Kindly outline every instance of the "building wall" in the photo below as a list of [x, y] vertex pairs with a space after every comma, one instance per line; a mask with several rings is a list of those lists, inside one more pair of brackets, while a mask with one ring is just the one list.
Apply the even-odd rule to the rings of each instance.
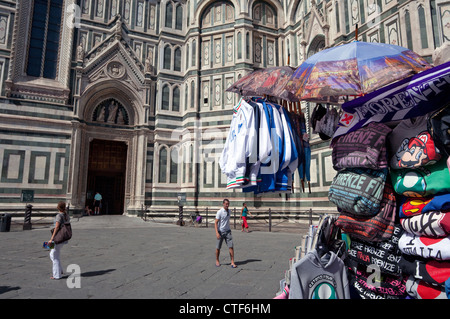
[[[123, 0], [61, 0], [62, 10], [56, 65], [56, 77], [50, 78], [30, 76], [28, 70], [35, 4], [33, 0], [0, 1], [0, 157], [1, 167], [0, 194], [1, 210], [22, 210], [25, 204], [21, 199], [22, 190], [35, 190], [34, 204], [36, 210], [52, 210], [60, 199], [68, 201], [72, 208], [82, 210], [86, 202], [89, 179], [89, 143], [95, 139], [123, 142], [127, 145], [124, 212], [134, 214], [144, 207], [156, 210], [177, 209], [177, 195], [186, 195], [186, 208], [218, 208], [225, 196], [238, 208], [245, 200], [254, 211], [281, 210], [335, 209], [327, 200], [328, 188], [335, 174], [332, 168], [330, 144], [310, 132], [312, 152], [310, 188], [302, 189], [298, 176], [294, 175], [294, 192], [290, 194], [272, 194], [259, 197], [236, 190], [226, 191], [226, 177], [221, 173], [218, 162], [231, 120], [231, 110], [240, 98], [237, 94], [226, 92], [226, 88], [253, 69], [288, 64], [294, 67], [319, 50], [355, 40], [358, 24], [358, 40], [390, 43], [408, 47], [431, 61], [434, 50], [450, 39], [449, 27], [450, 7], [449, 1], [359, 0], [334, 1], [294, 0], [233, 0], [225, 1], [197, 0], [177, 1]], [[125, 120], [99, 121], [105, 101], [116, 101]], [[308, 118], [314, 105], [302, 102], [302, 109]], [[51, 0], [48, 4], [58, 4], [58, 0]]]

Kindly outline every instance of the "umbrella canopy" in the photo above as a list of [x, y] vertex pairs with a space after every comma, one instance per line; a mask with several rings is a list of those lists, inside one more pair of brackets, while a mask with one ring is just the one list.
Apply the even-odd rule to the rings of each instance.
[[356, 130], [373, 122], [383, 123], [418, 117], [436, 111], [450, 102], [450, 61], [393, 83], [372, 92], [366, 95], [345, 103], [341, 106], [343, 111], [337, 128], [334, 134], [333, 138], [343, 135]]
[[431, 68], [430, 64], [416, 53], [403, 47], [399, 46], [381, 43], [354, 42], [323, 50], [310, 57], [299, 66], [287, 84], [285, 90], [301, 99], [320, 103], [325, 102], [336, 104], [342, 103], [342, 97], [355, 96], [362, 96], [388, 84], [425, 70]]
[[255, 70], [240, 79], [231, 85], [226, 91], [240, 94], [244, 96], [264, 96], [262, 95], [272, 96], [291, 101], [298, 101], [298, 98], [283, 89], [284, 88], [296, 69], [288, 66], [282, 66], [280, 67], [272, 67]]

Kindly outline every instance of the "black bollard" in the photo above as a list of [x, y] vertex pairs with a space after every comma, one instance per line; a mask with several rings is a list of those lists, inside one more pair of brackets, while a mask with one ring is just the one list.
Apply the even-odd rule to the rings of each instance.
[[182, 226], [184, 226], [183, 215], [183, 206], [179, 205], [179, 220], [177, 221], [177, 225]]
[[26, 207], [24, 220], [23, 229], [24, 230], [31, 230], [32, 228], [31, 217], [32, 211], [32, 207], [34, 207], [30, 204], [29, 203]]

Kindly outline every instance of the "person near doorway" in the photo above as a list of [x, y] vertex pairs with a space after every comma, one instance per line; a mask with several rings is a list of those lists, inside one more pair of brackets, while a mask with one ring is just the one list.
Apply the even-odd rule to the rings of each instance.
[[100, 213], [102, 206], [102, 195], [98, 192], [96, 192], [96, 195], [94, 197], [94, 209], [95, 207], [94, 214], [96, 215], [100, 214]]
[[86, 205], [85, 210], [85, 214], [83, 215], [89, 216], [93, 215], [93, 212], [90, 206], [88, 205]]
[[236, 268], [234, 260], [234, 250], [232, 237], [230, 225], [230, 219], [229, 200], [224, 198], [223, 203], [223, 207], [217, 211], [215, 219], [215, 229], [217, 241], [216, 244], [216, 267], [220, 266], [219, 256], [222, 244], [224, 239], [229, 249], [229, 251], [231, 262], [231, 267]]
[[249, 214], [252, 218], [253, 217], [251, 213], [249, 211], [247, 207], [247, 205], [244, 201], [243, 206], [243, 207], [241, 211], [242, 227], [242, 231], [243, 233], [245, 228], [248, 233], [249, 231], [249, 227], [247, 221], [247, 217]]
[[[60, 279], [63, 272], [60, 260], [60, 252], [63, 245], [67, 243], [67, 241], [59, 244], [55, 244], [53, 249], [50, 250], [50, 258], [52, 262], [52, 277], [49, 278], [57, 280]], [[70, 222], [70, 218], [66, 211], [66, 204], [64, 201], [60, 201], [57, 205], [58, 213], [55, 218], [54, 226], [54, 230], [50, 240], [47, 242], [49, 243], [53, 242], [53, 239], [57, 232], [61, 229], [61, 225], [65, 222]]]

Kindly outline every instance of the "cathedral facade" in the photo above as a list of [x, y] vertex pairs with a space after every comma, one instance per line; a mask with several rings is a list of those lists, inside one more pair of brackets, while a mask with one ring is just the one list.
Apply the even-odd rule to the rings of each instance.
[[[22, 211], [25, 204], [30, 203], [37, 211], [54, 210], [59, 199], [68, 202], [72, 210], [82, 211], [98, 191], [104, 198], [104, 214], [136, 214], [142, 209], [175, 210], [181, 198], [186, 208], [218, 210], [224, 197], [239, 208], [245, 200], [253, 210], [282, 210], [334, 209], [327, 199], [328, 188], [335, 174], [331, 164], [331, 150], [327, 141], [323, 141], [310, 131], [312, 153], [310, 189], [303, 189], [296, 174], [292, 193], [257, 196], [226, 189], [226, 177], [221, 173], [218, 162], [232, 117], [232, 110], [241, 96], [225, 91], [231, 84], [256, 68], [287, 65], [297, 67], [307, 58], [320, 50], [356, 40], [396, 44], [412, 49], [430, 61], [434, 50], [450, 40], [450, 3], [442, 0], [317, 0], [119, 0], [0, 0], [0, 157], [1, 169], [0, 192], [1, 211]], [[308, 118], [314, 105], [303, 103], [302, 108]]]

